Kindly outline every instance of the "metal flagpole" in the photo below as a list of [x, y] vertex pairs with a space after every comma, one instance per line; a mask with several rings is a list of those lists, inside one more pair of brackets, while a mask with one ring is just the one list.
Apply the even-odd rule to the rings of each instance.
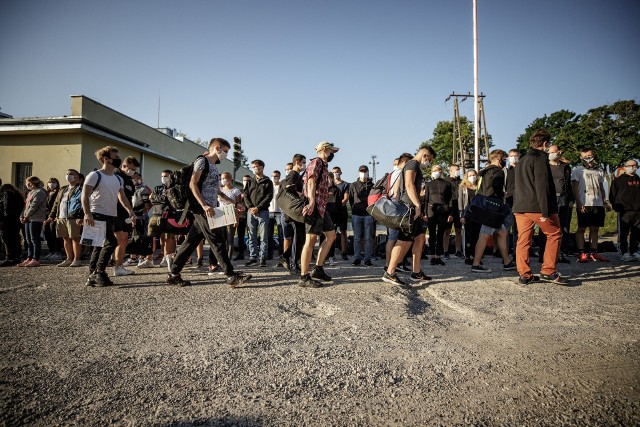
[[475, 170], [479, 172], [479, 160], [480, 156], [479, 143], [479, 114], [478, 91], [478, 41], [477, 18], [477, 0], [473, 0], [473, 32], [474, 54], [474, 162]]

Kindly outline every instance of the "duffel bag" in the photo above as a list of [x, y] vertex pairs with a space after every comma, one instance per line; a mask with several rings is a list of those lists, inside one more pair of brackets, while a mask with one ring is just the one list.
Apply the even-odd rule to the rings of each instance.
[[411, 231], [413, 223], [413, 216], [414, 212], [412, 208], [401, 202], [395, 201], [385, 195], [380, 198], [373, 204], [367, 207], [367, 211], [376, 221], [385, 226], [409, 234]]
[[280, 208], [285, 214], [287, 216], [297, 222], [305, 222], [305, 218], [301, 211], [308, 202], [294, 190], [292, 191], [285, 188], [280, 188], [280, 189], [276, 196], [276, 200]]
[[465, 210], [464, 215], [465, 219], [473, 221], [492, 228], [500, 228], [504, 223], [506, 218], [510, 212], [510, 208], [500, 199], [493, 197], [488, 197], [481, 194], [476, 194], [473, 198]]

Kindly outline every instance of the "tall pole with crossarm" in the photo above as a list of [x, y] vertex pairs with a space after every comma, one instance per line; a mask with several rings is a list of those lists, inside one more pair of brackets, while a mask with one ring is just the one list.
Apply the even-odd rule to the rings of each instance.
[[473, 0], [473, 35], [474, 57], [474, 162], [475, 170], [479, 172], [479, 161], [480, 157], [479, 142], [479, 114], [478, 81], [478, 41], [477, 18], [477, 0]]

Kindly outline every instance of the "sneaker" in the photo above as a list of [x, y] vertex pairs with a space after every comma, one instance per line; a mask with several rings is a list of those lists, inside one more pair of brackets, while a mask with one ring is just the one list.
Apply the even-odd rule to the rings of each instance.
[[244, 274], [240, 272], [237, 272], [233, 275], [228, 277], [227, 282], [228, 285], [233, 288], [236, 288], [240, 286], [244, 283], [248, 281], [252, 278], [252, 274]]
[[115, 267], [114, 270], [114, 276], [126, 276], [131, 275], [135, 273], [135, 271], [131, 270], [125, 268], [124, 265], [120, 265], [122, 266]]
[[327, 275], [322, 266], [316, 266], [311, 273], [311, 278], [315, 279], [319, 279], [323, 281], [330, 281], [333, 279], [328, 275]]
[[70, 263], [72, 264], [69, 264], [69, 267], [80, 267], [82, 266], [82, 262], [79, 260], [75, 260]]
[[267, 267], [267, 263], [265, 259], [263, 258], [261, 258], [259, 263], [259, 267], [263, 268]]
[[0, 267], [9, 267], [16, 266], [18, 263], [18, 261], [14, 260], [6, 259], [0, 263]]
[[407, 265], [403, 264], [399, 264], [396, 268], [396, 271], [398, 271], [402, 273], [410, 273], [412, 272], [412, 268]]
[[67, 259], [65, 260], [59, 264], [57, 264], [57, 267], [69, 267], [72, 263], [73, 262], [69, 259]]
[[554, 274], [548, 275], [540, 274], [540, 280], [543, 281], [553, 283], [559, 285], [566, 286], [568, 285], [568, 281], [562, 276], [557, 272], [553, 273]]
[[591, 253], [590, 256], [591, 260], [595, 261], [604, 262], [609, 262], [609, 260], [605, 257], [600, 254], [601, 253], [593, 252], [595, 253]]
[[387, 272], [384, 272], [383, 276], [382, 277], [382, 281], [391, 284], [406, 288], [408, 287], [407, 283], [404, 282], [397, 277], [397, 275], [391, 275]]
[[637, 251], [633, 256], [636, 261], [640, 261], [640, 251]]
[[511, 271], [516, 269], [516, 265], [515, 262], [511, 261], [507, 264], [503, 264], [503, 270], [506, 271]]
[[96, 282], [94, 286], [101, 287], [109, 286], [113, 286], [114, 284], [111, 280], [106, 272], [101, 272], [99, 273], [95, 273], [95, 278]]
[[86, 284], [85, 282], [85, 286], [93, 287], [94, 286], [97, 284], [97, 277], [95, 273], [91, 273], [88, 278]]
[[133, 266], [137, 265], [138, 263], [137, 259], [128, 258], [122, 265], [122, 266], [126, 267]]
[[61, 261], [65, 259], [66, 259], [66, 254], [58, 253], [57, 252], [51, 260], [57, 261]]
[[444, 253], [442, 257], [445, 260], [449, 260], [450, 258], [450, 257], [449, 253]]
[[370, 260], [366, 260], [364, 263], [365, 266], [369, 266], [369, 267], [373, 266], [372, 261]]
[[196, 268], [202, 268], [203, 266], [203, 260], [202, 258], [198, 258], [196, 264]]
[[468, 265], [473, 265], [473, 259], [471, 258], [466, 258], [465, 260], [465, 264]]
[[291, 271], [292, 267], [291, 268], [290, 260], [282, 257], [280, 257], [278, 261], [277, 265], [282, 267], [286, 269], [287, 271]]
[[582, 263], [586, 263], [590, 261], [590, 257], [587, 253], [583, 252], [581, 252], [578, 257], [577, 262]]
[[296, 284], [301, 287], [305, 287], [318, 288], [323, 287], [323, 283], [319, 281], [314, 279], [308, 274], [305, 275], [300, 277], [300, 281]]
[[170, 273], [169, 273], [167, 278], [166, 283], [170, 285], [174, 285], [179, 287], [190, 286], [191, 282], [187, 280], [182, 279], [181, 275], [179, 274], [174, 275]]
[[348, 261], [348, 257], [346, 253], [342, 253], [341, 255], [342, 259], [346, 261], [347, 259]]
[[330, 266], [335, 266], [337, 263], [335, 259], [333, 258], [335, 257], [330, 257], [328, 260]]
[[463, 252], [457, 251], [453, 256], [456, 258], [461, 259], [465, 259], [465, 258], [464, 254], [461, 253]]
[[635, 259], [633, 255], [628, 253], [624, 253], [626, 254], [621, 255], [620, 259], [622, 260], [620, 261], [627, 262], [634, 261]]
[[31, 262], [32, 259], [30, 258], [25, 259], [23, 262], [22, 262], [16, 265], [19, 267], [24, 267], [30, 262]]
[[444, 266], [447, 264], [443, 262], [441, 258], [433, 258], [430, 260], [430, 264], [433, 265], [439, 265]]
[[356, 258], [352, 263], [353, 266], [357, 266], [361, 265], [361, 261], [362, 262], [360, 259]]
[[246, 267], [251, 266], [258, 263], [258, 261], [257, 260], [252, 258], [253, 259], [249, 259], [245, 264]]
[[138, 263], [137, 268], [154, 268], [155, 266], [152, 260], [145, 259]]
[[25, 265], [25, 267], [39, 267], [41, 264], [39, 260], [34, 259]]
[[471, 271], [473, 273], [490, 273], [493, 271], [490, 269], [480, 265], [478, 266], [472, 266]]
[[540, 281], [540, 278], [537, 276], [532, 275], [530, 276], [520, 276], [519, 279], [519, 283], [523, 285], [527, 285], [531, 283]]
[[425, 275], [424, 272], [420, 271], [420, 272], [411, 274], [410, 279], [411, 282], [422, 282], [432, 280], [432, 278], [428, 276]]
[[163, 257], [159, 265], [161, 267], [169, 267], [169, 257], [168, 255]]

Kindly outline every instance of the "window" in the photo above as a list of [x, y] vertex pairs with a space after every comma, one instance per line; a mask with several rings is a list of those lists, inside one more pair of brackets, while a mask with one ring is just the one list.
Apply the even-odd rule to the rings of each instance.
[[32, 169], [33, 163], [14, 163], [14, 181], [16, 186], [20, 191], [25, 192], [27, 191], [26, 182], [27, 178], [32, 175]]

